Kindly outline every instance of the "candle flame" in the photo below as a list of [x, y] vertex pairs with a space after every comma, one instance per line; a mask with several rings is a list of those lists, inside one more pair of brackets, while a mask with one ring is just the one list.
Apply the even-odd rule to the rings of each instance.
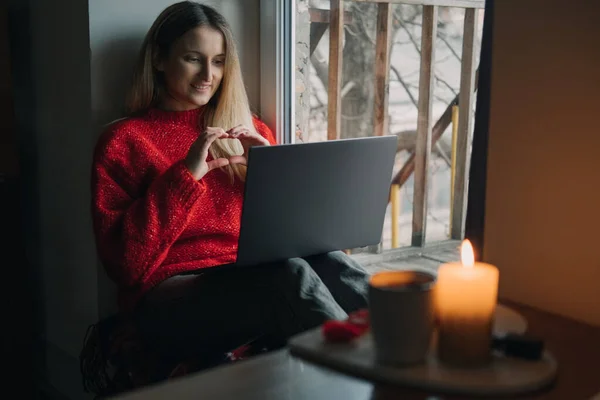
[[461, 247], [461, 261], [464, 267], [473, 267], [474, 265], [474, 253], [473, 248], [469, 240], [467, 239], [466, 239], [462, 242]]

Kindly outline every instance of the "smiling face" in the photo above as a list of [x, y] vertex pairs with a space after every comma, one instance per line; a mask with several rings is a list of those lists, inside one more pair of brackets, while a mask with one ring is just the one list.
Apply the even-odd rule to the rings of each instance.
[[166, 58], [157, 62], [156, 69], [164, 73], [164, 81], [166, 89], [161, 99], [160, 107], [166, 110], [175, 111], [184, 111], [198, 108], [207, 104], [218, 89], [223, 78], [225, 61], [225, 40], [223, 35], [220, 31], [208, 26], [201, 26], [188, 31], [174, 42]]

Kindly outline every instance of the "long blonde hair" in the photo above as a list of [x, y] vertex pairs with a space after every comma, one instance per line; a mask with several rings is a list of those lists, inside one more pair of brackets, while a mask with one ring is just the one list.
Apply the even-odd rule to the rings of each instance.
[[[162, 75], [154, 66], [159, 59], [167, 57], [174, 42], [189, 30], [201, 26], [208, 26], [221, 32], [225, 41], [225, 60], [223, 77], [220, 86], [204, 109], [199, 124], [202, 129], [209, 126], [222, 128], [227, 130], [237, 125], [242, 124], [255, 131], [253, 120], [242, 76], [239, 59], [234, 38], [230, 26], [222, 15], [211, 7], [190, 1], [183, 1], [167, 7], [157, 18], [146, 35], [140, 51], [127, 101], [128, 111], [133, 114], [139, 113], [157, 105], [164, 90]], [[244, 151], [238, 139], [220, 139], [211, 144], [210, 153], [213, 158], [223, 157], [227, 158], [233, 155], [241, 155]], [[245, 181], [246, 167], [235, 163], [224, 168], [231, 178], [237, 177]]]

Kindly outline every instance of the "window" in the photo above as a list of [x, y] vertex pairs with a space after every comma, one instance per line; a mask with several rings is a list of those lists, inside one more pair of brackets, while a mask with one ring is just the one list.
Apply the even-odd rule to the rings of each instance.
[[397, 135], [399, 145], [388, 207], [380, 245], [373, 248], [352, 249], [352, 253], [379, 252], [406, 246], [422, 246], [428, 243], [463, 237], [467, 179], [480, 42], [484, 0], [390, 0], [389, 4], [378, 0], [296, 0], [295, 31], [295, 141], [308, 142], [377, 135]]

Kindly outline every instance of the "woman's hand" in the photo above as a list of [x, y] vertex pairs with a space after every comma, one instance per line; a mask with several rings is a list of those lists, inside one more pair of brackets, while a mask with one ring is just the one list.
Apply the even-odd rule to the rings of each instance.
[[226, 132], [230, 138], [234, 138], [240, 140], [244, 150], [243, 156], [234, 156], [230, 158], [231, 163], [237, 163], [246, 165], [247, 163], [249, 148], [253, 146], [269, 146], [270, 144], [268, 140], [259, 134], [252, 131], [243, 125], [239, 125], [235, 127], [230, 129]]
[[222, 128], [208, 127], [190, 147], [184, 161], [186, 166], [192, 175], [196, 180], [200, 180], [210, 171], [217, 168], [220, 168], [229, 164], [230, 160], [223, 158], [218, 158], [207, 162], [206, 160], [208, 156], [209, 148], [216, 139], [231, 137]]
[[[200, 180], [210, 171], [214, 169], [223, 167], [230, 164], [247, 164], [248, 151], [251, 146], [258, 145], [270, 145], [269, 141], [260, 135], [251, 131], [243, 125], [239, 125], [227, 131], [217, 127], [208, 127], [191, 146], [185, 158], [185, 165], [196, 180]], [[220, 158], [207, 162], [209, 148], [216, 139], [227, 139], [227, 138], [240, 140], [244, 151], [243, 155], [238, 155], [228, 158]]]

